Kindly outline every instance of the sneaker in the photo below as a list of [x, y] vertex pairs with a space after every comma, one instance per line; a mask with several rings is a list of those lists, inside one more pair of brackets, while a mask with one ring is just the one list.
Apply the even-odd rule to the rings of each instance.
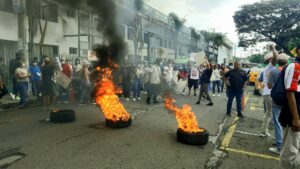
[[135, 97], [134, 99], [133, 97], [133, 101], [136, 101]]
[[213, 98], [214, 97], [217, 95], [213, 94]]
[[213, 106], [213, 103], [208, 103], [207, 106]]
[[220, 97], [220, 94], [218, 94], [217, 97]]
[[20, 97], [18, 96], [15, 97], [16, 100], [20, 100]]
[[62, 102], [65, 104], [69, 104], [69, 102], [67, 101]]
[[227, 113], [226, 112], [227, 116], [231, 117], [231, 113]]
[[200, 103], [200, 101], [197, 101], [195, 104], [199, 105]]
[[141, 98], [139, 96], [137, 100], [141, 101]]
[[87, 105], [83, 103], [80, 103], [77, 105], [82, 106]]
[[240, 118], [244, 118], [244, 115], [241, 113], [240, 112], [237, 116]]
[[268, 149], [270, 150], [269, 151], [275, 154], [280, 155], [280, 150], [276, 147], [272, 147]]
[[260, 137], [269, 137], [270, 135], [270, 133], [262, 132], [260, 135]]
[[197, 96], [196, 92], [194, 95], [195, 96]]
[[10, 95], [13, 101], [14, 99], [15, 101], [15, 95], [12, 93], [10, 93]]
[[128, 101], [131, 99], [127, 98], [124, 100]]
[[182, 94], [183, 95], [185, 95], [184, 91]]

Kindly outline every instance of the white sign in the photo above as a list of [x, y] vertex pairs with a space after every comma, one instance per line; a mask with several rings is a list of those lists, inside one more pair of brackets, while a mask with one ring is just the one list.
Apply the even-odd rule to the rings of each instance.
[[56, 76], [55, 77], [56, 83], [63, 87], [63, 88], [67, 89], [71, 82], [71, 79], [68, 77], [62, 72], [58, 72]]
[[192, 61], [196, 62], [197, 65], [200, 65], [204, 63], [205, 61], [206, 55], [205, 57], [205, 52], [203, 51], [199, 53], [191, 53], [190, 56], [190, 61]]

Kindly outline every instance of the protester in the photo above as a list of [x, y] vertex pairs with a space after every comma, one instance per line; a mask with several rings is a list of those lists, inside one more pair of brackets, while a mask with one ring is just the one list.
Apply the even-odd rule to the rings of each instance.
[[265, 55], [264, 60], [265, 58], [265, 63], [268, 64], [264, 69], [263, 74], [263, 86], [264, 84], [263, 93], [264, 103], [266, 110], [264, 118], [262, 124], [260, 137], [266, 137], [270, 136], [270, 133], [268, 132], [269, 124], [270, 121], [272, 116], [272, 99], [270, 95], [271, 94], [271, 90], [267, 86], [271, 70], [275, 68], [277, 61], [278, 54], [276, 50], [274, 45], [271, 45], [272, 54], [270, 53]]
[[141, 100], [140, 94], [141, 92], [142, 86], [142, 82], [144, 74], [143, 70], [140, 64], [136, 67], [138, 68], [134, 68], [133, 86], [133, 101], [140, 100]]
[[201, 84], [199, 97], [197, 102], [196, 103], [196, 104], [200, 104], [201, 102], [201, 100], [204, 94], [205, 94], [206, 99], [210, 102], [206, 105], [209, 106], [213, 106], [213, 103], [209, 94], [210, 78], [211, 80], [212, 72], [212, 65], [207, 61], [209, 60], [205, 59], [205, 63], [203, 64], [207, 67], [206, 68], [203, 72], [200, 78], [200, 82]]
[[299, 44], [296, 51], [298, 55], [295, 62], [291, 64], [286, 68], [284, 76], [284, 84], [287, 94], [286, 92], [287, 101], [283, 102], [283, 106], [280, 114], [279, 121], [284, 128], [285, 126], [283, 143], [281, 152], [280, 157], [280, 163], [281, 167], [285, 169], [300, 168], [300, 119], [300, 86], [299, 82], [300, 78], [300, 46]]
[[221, 83], [221, 76], [219, 68], [217, 64], [216, 63], [213, 67], [213, 72], [211, 78], [211, 80], [213, 84], [213, 96], [216, 96], [215, 92], [216, 92], [216, 88], [215, 90], [216, 86], [217, 88], [218, 95], [217, 96], [220, 97]]
[[9, 63], [9, 71], [10, 77], [12, 81], [12, 85], [13, 89], [12, 93], [10, 93], [11, 96], [13, 100], [17, 99], [17, 100], [21, 99], [18, 97], [17, 80], [15, 74], [15, 72], [18, 67], [18, 63], [23, 60], [22, 54], [19, 51], [17, 54], [16, 52], [16, 56], [14, 60], [13, 58]]
[[130, 99], [133, 82], [133, 79], [134, 73], [131, 66], [129, 64], [125, 64], [122, 71], [122, 85], [124, 97], [126, 101], [129, 101]]
[[[275, 145], [277, 146], [269, 148], [269, 152], [270, 151], [276, 154], [280, 154], [281, 146], [282, 144], [283, 132], [281, 124], [279, 122], [279, 117], [281, 110], [281, 106], [276, 105], [274, 101], [272, 103], [272, 114], [274, 127], [275, 135]], [[271, 70], [270, 75], [268, 81], [268, 88], [271, 89], [278, 79], [281, 71], [282, 71], [283, 67], [285, 67], [288, 63], [289, 56], [283, 53], [278, 55], [278, 60], [277, 62], [279, 66], [278, 68], [275, 68]]]
[[[64, 58], [63, 58], [61, 60], [62, 73], [71, 80], [73, 75], [73, 69], [71, 64], [69, 64], [68, 59]], [[68, 103], [70, 92], [70, 86], [71, 88], [70, 84], [67, 88], [65, 88], [61, 86], [60, 87], [60, 98], [63, 102], [64, 103]]]
[[89, 68], [89, 61], [85, 60], [83, 61], [82, 62], [82, 67], [80, 71], [81, 87], [81, 95], [79, 103], [79, 105], [84, 105], [88, 103], [90, 103], [91, 84], [90, 78], [90, 74], [91, 74], [88, 68]]
[[26, 66], [24, 62], [20, 61], [18, 64], [18, 68], [15, 71], [15, 73], [17, 84], [16, 83], [18, 93], [20, 94], [20, 100], [18, 109], [19, 108], [24, 108], [26, 103], [26, 99], [28, 96], [28, 88], [30, 73], [27, 71]]
[[247, 77], [246, 72], [240, 69], [241, 64], [237, 61], [234, 64], [234, 69], [233, 69], [229, 71], [225, 74], [225, 80], [227, 87], [228, 95], [227, 110], [226, 114], [229, 116], [231, 116], [232, 103], [235, 96], [236, 99], [236, 103], [237, 111], [239, 117], [242, 118], [244, 117], [242, 113], [242, 100], [244, 89], [246, 88], [247, 84]]
[[166, 64], [163, 68], [163, 76], [164, 82], [169, 86], [167, 87], [171, 87], [172, 83], [173, 73], [173, 66], [171, 61], [169, 60], [167, 64], [167, 66]]
[[35, 57], [32, 61], [30, 66], [29, 67], [29, 73], [31, 74], [30, 81], [31, 85], [32, 95], [37, 96], [35, 97], [39, 98], [40, 90], [41, 75], [41, 71], [39, 66], [38, 65], [38, 59]]
[[146, 102], [147, 104], [151, 104], [151, 101], [153, 101], [153, 103], [158, 103], [158, 102], [157, 98], [160, 91], [159, 91], [161, 80], [161, 70], [159, 65], [160, 63], [160, 59], [156, 59], [155, 64], [151, 65], [150, 66], [146, 73], [150, 75], [149, 78], [149, 88]]
[[42, 90], [43, 102], [44, 112], [54, 108], [55, 100], [58, 95], [58, 92], [56, 84], [54, 80], [55, 68], [54, 64], [52, 63], [48, 57], [45, 57], [43, 66], [44, 65], [41, 69], [42, 77]]
[[191, 88], [195, 89], [194, 90], [194, 96], [197, 96], [196, 92], [198, 88], [199, 84], [200, 71], [197, 65], [195, 64], [194, 63], [191, 67], [189, 74], [188, 83], [189, 92], [188, 94], [189, 96], [191, 92]]
[[[4, 76], [5, 71], [3, 69], [4, 64], [3, 66], [4, 58], [2, 57], [0, 57], [0, 99], [2, 99], [7, 93], [8, 95], [8, 91], [7, 88], [5, 84], [5, 77], [4, 79], [5, 75]], [[0, 107], [0, 111], [2, 110]]]

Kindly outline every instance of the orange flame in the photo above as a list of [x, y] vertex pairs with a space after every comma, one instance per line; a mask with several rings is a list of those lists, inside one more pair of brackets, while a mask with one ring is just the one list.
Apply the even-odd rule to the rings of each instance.
[[[112, 70], [108, 68], [104, 69], [101, 69], [102, 78], [101, 79], [98, 84], [98, 87], [96, 95], [96, 100], [97, 104], [101, 107], [103, 113], [106, 119], [111, 120], [115, 122], [120, 121], [127, 121], [130, 119], [130, 115], [126, 110], [120, 101], [117, 95], [122, 93], [122, 90], [118, 88], [113, 84], [112, 79]], [[98, 67], [96, 71], [100, 71], [100, 67]]]
[[184, 104], [186, 105], [183, 105], [182, 109], [174, 105], [175, 99], [173, 99], [168, 97], [166, 98], [165, 99], [165, 108], [175, 113], [177, 122], [178, 122], [178, 128], [179, 128], [188, 133], [194, 133], [203, 132], [204, 130], [200, 128], [199, 127], [196, 117], [190, 105]]

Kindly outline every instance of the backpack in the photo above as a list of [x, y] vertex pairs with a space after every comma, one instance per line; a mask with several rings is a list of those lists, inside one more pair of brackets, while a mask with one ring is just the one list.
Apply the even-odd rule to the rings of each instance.
[[287, 100], [286, 97], [286, 90], [284, 82], [285, 76], [285, 74], [287, 66], [282, 70], [282, 71], [279, 76], [276, 82], [272, 88], [271, 93], [272, 100], [274, 101], [276, 105], [281, 106], [283, 106], [286, 100]]

